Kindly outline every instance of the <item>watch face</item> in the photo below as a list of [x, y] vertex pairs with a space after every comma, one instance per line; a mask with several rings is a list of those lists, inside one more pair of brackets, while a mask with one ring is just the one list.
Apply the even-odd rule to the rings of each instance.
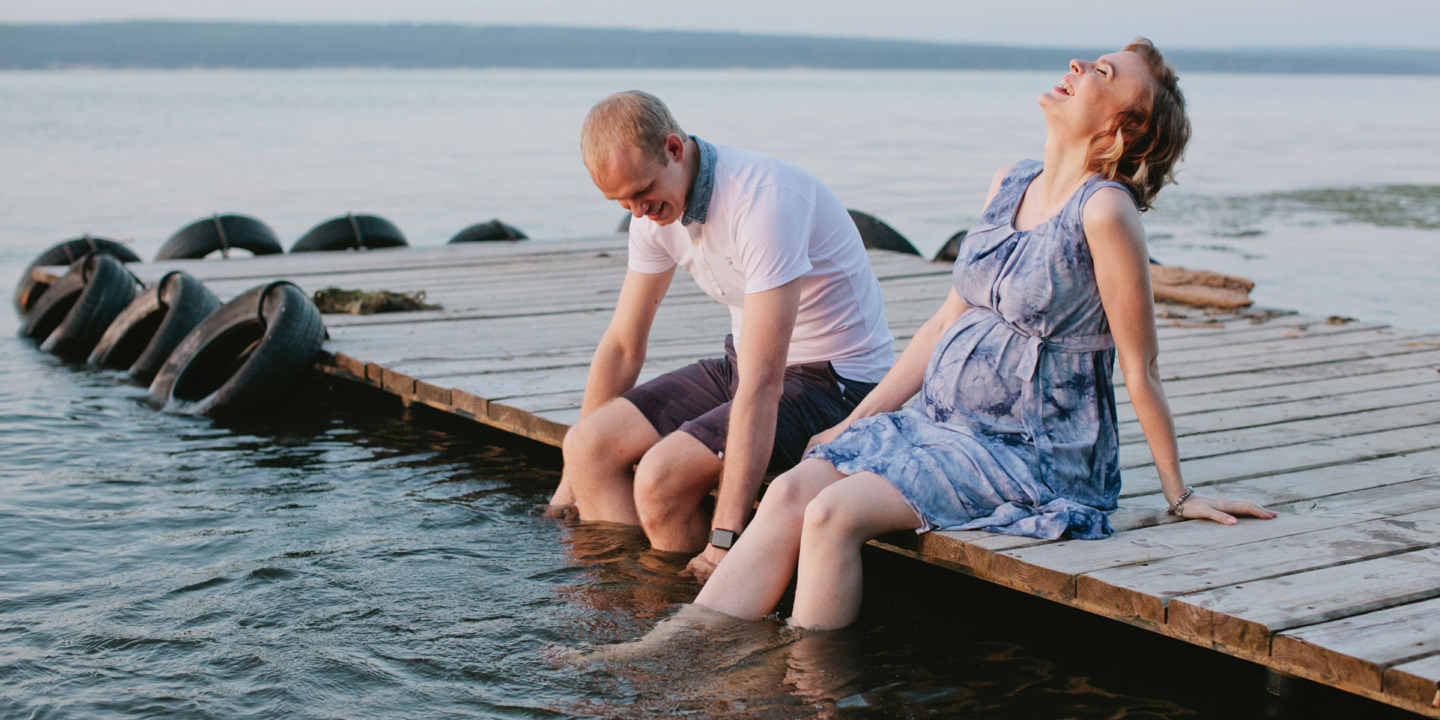
[[713, 529], [710, 534], [709, 543], [714, 546], [720, 549], [727, 550], [731, 548], [739, 535], [730, 530], [718, 529]]

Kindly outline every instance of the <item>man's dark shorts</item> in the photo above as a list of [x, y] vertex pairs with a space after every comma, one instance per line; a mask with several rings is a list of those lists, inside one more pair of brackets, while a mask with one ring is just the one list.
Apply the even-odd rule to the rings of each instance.
[[[733, 337], [726, 336], [726, 357], [704, 360], [665, 374], [624, 393], [623, 397], [636, 406], [662, 437], [678, 430], [693, 436], [718, 456], [723, 454], [728, 429], [731, 406], [739, 381]], [[778, 411], [775, 442], [770, 465], [772, 471], [782, 471], [798, 463], [810, 438], [842, 421], [876, 385], [839, 378], [829, 362], [787, 366]]]

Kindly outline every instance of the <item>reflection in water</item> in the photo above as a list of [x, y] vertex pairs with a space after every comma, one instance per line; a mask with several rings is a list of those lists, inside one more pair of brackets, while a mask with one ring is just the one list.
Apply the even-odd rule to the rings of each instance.
[[[556, 590], [557, 599], [578, 607], [576, 636], [589, 642], [562, 641], [545, 649], [540, 656], [556, 671], [578, 671], [589, 692], [549, 707], [560, 713], [587, 716], [637, 718], [697, 716], [748, 719], [804, 717], [1095, 717], [1186, 717], [1198, 714], [1178, 703], [1102, 690], [1085, 677], [1068, 675], [1021, 644], [1033, 631], [1018, 630], [1014, 642], [1001, 640], [1010, 628], [1024, 628], [1018, 613], [988, 588], [964, 601], [944, 602], [955, 581], [974, 583], [933, 568], [867, 550], [867, 606], [861, 620], [847, 629], [816, 632], [790, 627], [779, 620], [784, 611], [761, 621], [740, 620], [690, 604], [699, 587], [678, 575], [688, 557], [650, 551], [640, 530], [622, 525], [564, 522], [567, 556], [582, 571]], [[934, 597], [914, 596], [916, 573], [933, 581]]]

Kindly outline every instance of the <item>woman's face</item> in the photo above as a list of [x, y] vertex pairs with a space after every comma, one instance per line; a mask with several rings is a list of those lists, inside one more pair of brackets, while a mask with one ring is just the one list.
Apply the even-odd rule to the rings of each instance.
[[1068, 72], [1054, 88], [1039, 97], [1039, 102], [1048, 119], [1057, 120], [1083, 137], [1090, 137], [1108, 130], [1114, 117], [1122, 111], [1149, 100], [1153, 81], [1145, 61], [1133, 52], [1121, 51], [1102, 56], [1095, 61], [1071, 60]]

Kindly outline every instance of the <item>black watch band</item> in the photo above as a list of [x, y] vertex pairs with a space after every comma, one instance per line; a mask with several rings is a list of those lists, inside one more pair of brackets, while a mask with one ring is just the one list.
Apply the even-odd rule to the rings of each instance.
[[709, 535], [709, 544], [719, 549], [728, 550], [732, 548], [735, 542], [739, 538], [739, 533], [730, 530], [729, 529], [712, 529]]

